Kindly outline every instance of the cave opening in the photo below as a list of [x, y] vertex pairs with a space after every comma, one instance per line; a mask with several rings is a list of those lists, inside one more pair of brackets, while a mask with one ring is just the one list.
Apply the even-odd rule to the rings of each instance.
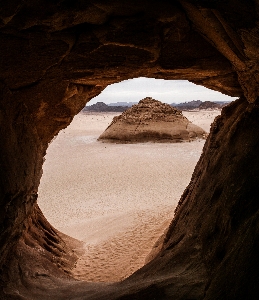
[[[74, 277], [81, 280], [97, 282], [102, 281], [108, 282], [119, 281], [129, 276], [152, 258], [151, 250], [159, 237], [163, 235], [173, 217], [174, 210], [185, 188], [189, 182], [195, 166], [200, 156], [205, 140], [199, 140], [189, 143], [143, 143], [125, 144], [103, 143], [97, 140], [99, 136], [120, 112], [109, 112], [101, 110], [93, 111], [83, 110], [76, 116], [68, 127], [62, 130], [49, 146], [43, 168], [43, 174], [39, 188], [38, 203], [45, 217], [56, 229], [82, 242], [82, 254], [72, 272]], [[183, 115], [195, 124], [200, 126], [209, 133], [210, 125], [216, 116], [220, 114], [221, 106], [230, 102], [233, 98], [193, 84], [187, 81], [176, 81], [152, 79], [142, 77], [124, 81], [107, 87], [101, 94], [88, 102], [86, 108], [93, 103], [104, 101], [113, 108], [117, 105], [132, 105], [147, 96], [175, 105], [188, 102], [196, 106], [183, 108]], [[218, 108], [199, 109], [198, 106], [209, 98], [212, 104], [218, 103]]]
[[[0, 142], [0, 299], [85, 299], [89, 300], [148, 299], [258, 299], [259, 279], [258, 242], [259, 233], [258, 194], [259, 145], [258, 138], [259, 125], [258, 80], [258, 1], [189, 1], [185, 0], [167, 1], [74, 1], [72, 6], [66, 1], [19, 1], [4, 2], [0, 11], [1, 66], [0, 71]], [[44, 158], [48, 145], [61, 129], [66, 128], [73, 118], [84, 106], [87, 101], [97, 95], [108, 85], [122, 80], [141, 76], [169, 79], [186, 79], [197, 84], [240, 98], [222, 110], [222, 114], [213, 125], [202, 155], [196, 167], [189, 185], [181, 197], [173, 220], [170, 225], [157, 257], [124, 281], [113, 284], [90, 283], [75, 280], [70, 272], [77, 258], [74, 242], [54, 229], [39, 209], [37, 199]]]

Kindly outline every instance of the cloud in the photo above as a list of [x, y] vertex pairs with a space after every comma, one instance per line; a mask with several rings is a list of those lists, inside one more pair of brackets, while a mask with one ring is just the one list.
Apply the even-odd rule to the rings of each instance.
[[108, 86], [101, 94], [94, 98], [88, 103], [89, 105], [98, 102], [110, 103], [115, 102], [137, 102], [145, 97], [151, 97], [166, 103], [177, 103], [194, 100], [211, 101], [230, 101], [236, 99], [225, 95], [219, 92], [214, 91], [201, 86], [196, 85], [186, 80], [168, 80], [148, 78], [141, 77], [141, 78], [130, 79]]

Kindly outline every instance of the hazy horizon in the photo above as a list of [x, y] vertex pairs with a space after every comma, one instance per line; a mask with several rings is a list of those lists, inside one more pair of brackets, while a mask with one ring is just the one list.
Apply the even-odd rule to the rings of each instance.
[[168, 80], [140, 77], [127, 80], [107, 86], [101, 94], [95, 97], [88, 102], [87, 105], [91, 105], [99, 102], [103, 102], [107, 104], [119, 102], [137, 102], [146, 97], [151, 97], [157, 100], [167, 103], [175, 103], [188, 102], [193, 100], [210, 101], [233, 101], [238, 97], [231, 97], [216, 91], [211, 90], [202, 86], [197, 85], [186, 80]]

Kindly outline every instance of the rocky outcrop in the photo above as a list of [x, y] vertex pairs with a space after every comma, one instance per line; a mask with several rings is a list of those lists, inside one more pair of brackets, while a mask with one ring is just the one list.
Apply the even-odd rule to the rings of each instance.
[[173, 104], [172, 102], [171, 106], [177, 107], [176, 108], [184, 111], [186, 110], [190, 110], [209, 109], [221, 109], [225, 106], [227, 105], [232, 101], [215, 101], [217, 102], [207, 101], [194, 100], [192, 101], [186, 102], [178, 104]]
[[124, 111], [129, 107], [125, 106], [110, 106], [102, 102], [96, 102], [98, 103], [89, 106], [83, 107], [85, 108], [81, 111], [85, 112], [89, 111], [90, 112], [122, 112]]
[[146, 97], [137, 104], [128, 109], [119, 116], [114, 117], [112, 122], [104, 132], [100, 136], [98, 140], [107, 141], [126, 143], [127, 142], [148, 142], [146, 141], [159, 142], [163, 141], [170, 142], [175, 142], [190, 141], [199, 138], [205, 138], [206, 132], [201, 128], [191, 123], [187, 118], [182, 115], [181, 111], [157, 100], [155, 100], [150, 97]]
[[172, 103], [171, 106], [178, 108], [180, 110], [192, 110], [198, 108], [202, 103], [202, 101], [200, 100], [192, 100], [192, 101], [181, 103], [175, 104], [177, 103]]
[[[258, 51], [259, 45], [258, 2], [233, 0], [227, 1], [184, 0], [168, 1], [103, 1], [99, 0], [85, 1], [18, 1], [2, 1], [0, 11], [0, 141], [0, 295], [2, 299], [151, 299], [257, 299], [259, 275], [258, 250], [258, 211], [257, 190], [259, 185], [258, 170], [258, 130], [259, 64]], [[48, 145], [58, 132], [69, 124], [75, 114], [82, 110], [87, 101], [99, 94], [107, 85], [134, 77], [149, 77], [167, 79], [184, 79], [241, 99], [223, 110], [223, 114], [214, 124], [191, 182], [183, 195], [159, 256], [126, 281], [118, 284], [98, 285], [75, 281], [67, 272], [74, 258], [70, 244], [50, 226], [37, 208], [37, 192], [42, 170], [43, 159]], [[47, 264], [49, 272], [41, 272]]]
[[204, 101], [204, 102], [200, 104], [198, 108], [202, 110], [202, 109], [206, 110], [207, 109], [221, 109], [223, 105], [209, 101]]

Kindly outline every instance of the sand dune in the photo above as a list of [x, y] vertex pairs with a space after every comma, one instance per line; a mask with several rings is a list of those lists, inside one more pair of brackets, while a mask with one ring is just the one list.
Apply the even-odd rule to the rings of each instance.
[[[77, 278], [89, 281], [118, 281], [128, 276], [143, 265], [146, 257], [157, 239], [165, 230], [173, 216], [174, 209], [184, 189], [189, 182], [193, 171], [201, 153], [204, 141], [195, 141], [190, 143], [170, 144], [155, 144], [151, 143], [133, 144], [108, 144], [97, 141], [98, 136], [103, 132], [117, 113], [81, 113], [75, 117], [70, 126], [61, 132], [56, 139], [52, 141], [47, 152], [43, 175], [39, 190], [39, 204], [48, 220], [59, 230], [85, 242], [85, 252], [79, 260], [73, 272]], [[208, 131], [210, 124], [219, 111], [201, 111], [199, 112], [184, 112], [185, 116], [191, 121]]]

